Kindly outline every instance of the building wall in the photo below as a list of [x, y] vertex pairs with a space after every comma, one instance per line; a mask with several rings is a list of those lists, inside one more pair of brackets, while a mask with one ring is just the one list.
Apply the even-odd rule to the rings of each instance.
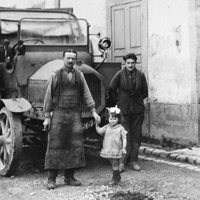
[[196, 14], [197, 2], [194, 0], [158, 0], [148, 0], [148, 61], [149, 89], [150, 99], [155, 99], [158, 101], [150, 104], [150, 131], [147, 135], [148, 137], [163, 140], [163, 139], [170, 140], [176, 143], [187, 144], [191, 143], [194, 144], [199, 144], [199, 122], [198, 87], [199, 82], [197, 74], [198, 70], [196, 63], [197, 51], [197, 38], [196, 31], [197, 25]]
[[190, 55], [190, 34], [188, 25], [189, 23], [189, 17], [188, 19], [189, 11], [188, 0], [167, 0], [169, 1], [161, 0], [149, 0], [148, 9], [148, 37], [149, 45], [148, 52], [149, 76], [149, 80], [150, 98], [156, 98], [159, 102], [168, 103], [180, 103], [184, 104], [189, 103], [196, 102], [196, 98], [192, 97], [192, 90], [196, 87], [192, 87], [191, 81], [192, 79], [193, 70], [195, 70], [195, 63], [191, 62]]

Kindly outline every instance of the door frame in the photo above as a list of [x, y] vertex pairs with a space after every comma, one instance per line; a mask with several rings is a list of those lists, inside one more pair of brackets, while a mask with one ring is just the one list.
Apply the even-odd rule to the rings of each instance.
[[[112, 7], [118, 5], [129, 4], [127, 3], [137, 2], [141, 1], [142, 22], [142, 30], [141, 30], [143, 34], [141, 35], [142, 45], [142, 61], [141, 59], [142, 65], [143, 65], [142, 70], [145, 74], [148, 80], [148, 41], [148, 20], [147, 15], [148, 17], [148, 0], [108, 0], [110, 1], [106, 1], [106, 17], [107, 21], [106, 22], [106, 26], [107, 36], [111, 38], [112, 43], [114, 43], [112, 36]], [[109, 55], [108, 53], [108, 61], [114, 62], [113, 61], [112, 56], [113, 58], [113, 52], [111, 51]]]

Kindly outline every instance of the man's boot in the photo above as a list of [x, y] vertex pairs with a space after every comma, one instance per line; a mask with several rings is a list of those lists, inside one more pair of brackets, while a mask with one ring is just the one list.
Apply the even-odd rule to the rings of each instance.
[[52, 169], [48, 170], [48, 178], [47, 189], [52, 190], [56, 188], [56, 179], [58, 172], [59, 171], [55, 169]]
[[64, 175], [65, 179], [64, 177], [64, 183], [68, 185], [75, 186], [80, 186], [81, 184], [81, 182], [75, 179], [74, 176], [74, 169], [65, 169], [64, 171]]
[[132, 162], [131, 164], [131, 168], [136, 171], [140, 171], [141, 169], [141, 167], [136, 163], [138, 162]]

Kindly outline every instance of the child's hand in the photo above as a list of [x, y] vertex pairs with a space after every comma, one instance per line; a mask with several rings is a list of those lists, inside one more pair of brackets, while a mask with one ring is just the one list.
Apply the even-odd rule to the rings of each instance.
[[122, 153], [123, 155], [127, 154], [127, 152], [125, 148], [122, 149]]
[[98, 126], [99, 126], [100, 122], [95, 122], [95, 125]]

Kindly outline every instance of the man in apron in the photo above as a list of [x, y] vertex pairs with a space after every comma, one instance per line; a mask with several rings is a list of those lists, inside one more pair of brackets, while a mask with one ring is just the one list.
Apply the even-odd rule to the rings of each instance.
[[[45, 167], [48, 171], [48, 178], [47, 189], [54, 189], [56, 186], [56, 178], [58, 174], [58, 170], [60, 169], [64, 170], [64, 180], [65, 184], [75, 186], [82, 185], [79, 181], [74, 178], [74, 172], [76, 168], [85, 167], [85, 156], [84, 151], [82, 130], [81, 115], [81, 101], [85, 104], [92, 114], [96, 123], [100, 123], [100, 118], [95, 109], [95, 104], [85, 79], [83, 73], [73, 68], [74, 65], [77, 58], [77, 52], [73, 50], [68, 50], [63, 52], [63, 58], [64, 66], [59, 70], [52, 74], [47, 83], [46, 96], [45, 94], [44, 104], [45, 120], [43, 124], [45, 129], [50, 128], [48, 138], [48, 142], [45, 160]], [[51, 117], [52, 110], [53, 112]]]

